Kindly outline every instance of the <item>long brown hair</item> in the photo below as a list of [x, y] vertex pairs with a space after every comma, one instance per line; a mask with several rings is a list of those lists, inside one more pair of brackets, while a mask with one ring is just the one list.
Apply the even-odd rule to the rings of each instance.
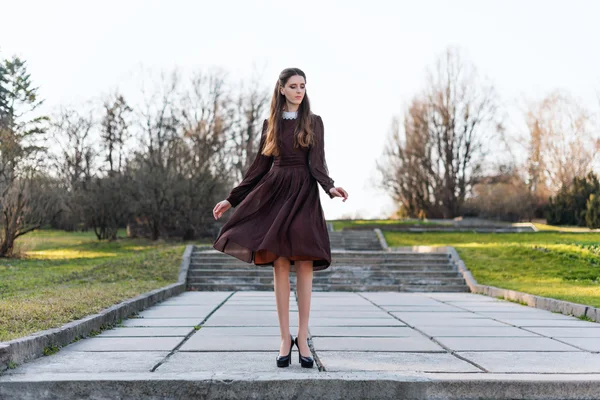
[[[298, 75], [303, 77], [306, 83], [306, 76], [304, 72], [297, 68], [286, 68], [280, 74], [275, 85], [271, 102], [265, 145], [261, 154], [268, 156], [279, 156], [279, 133], [281, 129], [283, 108], [286, 103], [285, 95], [281, 94], [280, 89], [285, 86], [290, 77]], [[311, 126], [311, 114], [309, 98], [305, 89], [305, 94], [303, 99], [299, 106], [298, 110], [297, 125], [294, 134], [295, 139], [294, 146], [309, 147], [313, 142], [313, 132]]]

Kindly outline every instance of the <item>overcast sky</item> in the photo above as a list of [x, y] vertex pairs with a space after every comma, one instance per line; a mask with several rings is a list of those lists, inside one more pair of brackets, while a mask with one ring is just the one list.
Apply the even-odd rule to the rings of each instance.
[[15, 54], [27, 60], [32, 77], [50, 111], [61, 105], [76, 106], [118, 88], [128, 97], [140, 91], [136, 80], [142, 67], [156, 71], [180, 68], [186, 72], [218, 66], [229, 72], [232, 81], [247, 79], [258, 69], [270, 91], [280, 71], [287, 67], [300, 67], [307, 75], [307, 90], [314, 112], [322, 116], [326, 134], [326, 154], [332, 178], [349, 192], [349, 199], [345, 204], [338, 198], [331, 200], [319, 188], [326, 218], [331, 219], [358, 212], [365, 217], [386, 216], [393, 208], [388, 196], [372, 187], [376, 178], [375, 161], [380, 157], [393, 115], [401, 115], [408, 102], [424, 85], [426, 69], [450, 46], [458, 46], [469, 61], [494, 84], [507, 111], [523, 99], [539, 99], [555, 89], [565, 89], [589, 107], [598, 107], [596, 95], [600, 92], [600, 54], [598, 50], [600, 1], [501, 0], [455, 0], [285, 1], [220, 0], [216, 1], [112, 1], [64, 1], [0, 0], [0, 56], [7, 57]]

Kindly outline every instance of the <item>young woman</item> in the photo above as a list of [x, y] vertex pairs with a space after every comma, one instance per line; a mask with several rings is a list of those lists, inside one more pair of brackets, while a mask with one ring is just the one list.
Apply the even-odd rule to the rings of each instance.
[[[229, 208], [234, 207], [235, 211], [224, 225], [213, 246], [217, 250], [258, 266], [273, 266], [274, 276], [274, 289], [281, 336], [281, 346], [276, 360], [279, 367], [290, 366], [293, 344], [297, 346], [302, 367], [313, 368], [313, 360], [307, 343], [313, 272], [328, 268], [331, 263], [331, 255], [329, 237], [319, 196], [317, 181], [330, 198], [342, 197], [345, 202], [349, 195], [343, 188], [334, 186], [334, 181], [329, 177], [324, 151], [324, 127], [321, 117], [312, 113], [306, 91], [306, 75], [298, 68], [287, 68], [280, 73], [272, 97], [269, 117], [263, 124], [258, 154], [246, 173], [242, 182], [230, 192], [229, 196], [215, 206], [213, 212], [215, 219], [220, 218]], [[297, 277], [297, 290], [299, 320], [296, 340], [291, 336], [289, 326], [290, 268], [293, 264]]]

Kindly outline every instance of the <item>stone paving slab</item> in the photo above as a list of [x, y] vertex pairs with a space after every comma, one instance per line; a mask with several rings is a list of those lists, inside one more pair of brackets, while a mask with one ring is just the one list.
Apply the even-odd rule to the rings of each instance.
[[[274, 326], [278, 327], [279, 325], [276, 313], [271, 315], [248, 315], [244, 314], [233, 317], [229, 315], [223, 315], [223, 316], [215, 314], [208, 319], [204, 326]], [[297, 313], [290, 313], [290, 324], [297, 324]]]
[[138, 317], [147, 318], [197, 318], [201, 320], [205, 318], [216, 306], [202, 306], [180, 306], [176, 307], [172, 306], [156, 306], [151, 309], [140, 312]]
[[555, 340], [571, 345], [584, 350], [595, 352], [600, 352], [600, 338], [559, 338]]
[[516, 311], [487, 311], [471, 310], [465, 312], [473, 312], [479, 315], [483, 315], [489, 318], [504, 319], [520, 319], [524, 318], [531, 319], [561, 319], [573, 321], [581, 321], [574, 317], [567, 315], [555, 313], [550, 312], [542, 310]]
[[[272, 291], [239, 291], [234, 294], [237, 297], [259, 297], [272, 296], [274, 295]], [[293, 291], [291, 289], [290, 291], [290, 295], [293, 295]]]
[[428, 313], [419, 313], [419, 314], [403, 312], [391, 312], [391, 314], [401, 319], [406, 320], [413, 320], [415, 321], [431, 319], [444, 319], [467, 318], [488, 318], [488, 317], [470, 312], [436, 312], [433, 316]]
[[485, 312], [489, 311], [494, 312], [522, 312], [543, 311], [548, 312], [544, 310], [534, 309], [533, 308], [512, 303], [503, 304], [505, 303], [486, 303], [482, 304], [474, 303], [464, 303], [460, 305], [451, 306], [461, 310], [479, 312]]
[[303, 369], [298, 363], [296, 350], [293, 353], [293, 361], [290, 367], [286, 368], [280, 368], [276, 367], [276, 361], [277, 351], [272, 351], [236, 352], [178, 352], [169, 357], [166, 361], [157, 368], [156, 372], [160, 374], [165, 373], [213, 372], [218, 371], [227, 371], [228, 373], [255, 374], [259, 372], [272, 373], [276, 373], [285, 375], [302, 373], [312, 376], [315, 374], [315, 370]]
[[196, 326], [201, 323], [202, 319], [194, 318], [133, 318], [122, 321], [122, 324], [126, 327], [192, 327]]
[[[231, 297], [227, 302], [227, 304], [232, 305], [242, 305], [246, 306], [251, 305], [268, 305], [270, 306], [275, 304], [275, 298], [243, 298], [239, 298]], [[292, 304], [297, 300], [294, 298], [290, 298], [289, 302]]]
[[[220, 307], [218, 311], [239, 311], [243, 312], [248, 311], [272, 311], [276, 312], [276, 305], [268, 306], [237, 306], [239, 305], [231, 306], [225, 305]], [[289, 308], [290, 312], [297, 312], [298, 310], [294, 303], [291, 303]], [[312, 308], [311, 311], [315, 311]]]
[[342, 338], [322, 337], [315, 337], [312, 339], [314, 348], [318, 355], [322, 351], [355, 351], [416, 352], [444, 352], [445, 350], [440, 346], [423, 336], [419, 337], [415, 336], [409, 337], [346, 337]]
[[200, 336], [279, 336], [279, 328], [277, 327], [256, 326], [252, 327], [212, 327], [204, 326], [196, 332], [195, 335]]
[[512, 337], [539, 337], [539, 335], [519, 328], [506, 326], [504, 327], [487, 327], [477, 326], [473, 327], [455, 326], [426, 326], [419, 328], [422, 332], [431, 337]]
[[311, 312], [322, 311], [338, 311], [342, 312], [355, 311], [381, 311], [380, 308], [373, 305], [360, 305], [330, 304], [311, 304]]
[[600, 354], [585, 352], [550, 352], [546, 351], [532, 352], [510, 352], [503, 351], [499, 352], [458, 352], [459, 355], [474, 362], [484, 368], [488, 371], [498, 373], [534, 373], [539, 374], [552, 373], [559, 374], [600, 373]]
[[99, 352], [95, 353], [91, 357], [89, 352], [75, 351], [62, 351], [51, 356], [41, 358], [25, 364], [16, 369], [11, 371], [11, 373], [18, 374], [34, 375], [46, 373], [69, 373], [76, 372], [99, 373], [128, 372], [148, 372], [169, 354], [167, 351], [153, 351]]
[[447, 353], [412, 353], [390, 352], [353, 352], [319, 351], [319, 357], [328, 372], [353, 371], [391, 371], [414, 372], [462, 372], [467, 373], [482, 372], [482, 370], [467, 362]]
[[412, 306], [402, 305], [383, 305], [381, 306], [385, 311], [396, 312], [414, 313], [449, 312], [453, 312], [464, 311], [459, 308], [452, 306], [441, 304], [439, 305]]
[[400, 305], [415, 306], [436, 306], [445, 304], [442, 302], [419, 295], [410, 295], [395, 293], [361, 293], [361, 296], [380, 306]]
[[583, 328], [594, 327], [598, 327], [598, 323], [589, 322], [580, 320], [573, 318], [569, 320], [557, 319], [542, 320], [532, 319], [524, 319], [501, 319], [502, 322], [512, 325], [522, 327], [578, 327]]
[[373, 307], [373, 304], [365, 300], [361, 300], [360, 302], [351, 301], [348, 299], [337, 299], [330, 301], [321, 301], [312, 299], [311, 304], [311, 310], [313, 305], [318, 308], [325, 308], [334, 307], [347, 308], [359, 306], [369, 308]]
[[448, 318], [440, 319], [430, 316], [426, 318], [416, 319], [412, 319], [409, 325], [411, 325], [419, 328], [429, 326], [447, 326], [470, 327], [480, 326], [483, 327], [505, 327], [510, 326], [504, 322], [483, 318]]
[[120, 327], [104, 331], [95, 337], [99, 338], [106, 337], [184, 337], [193, 331], [195, 328], [187, 327]]
[[[246, 318], [269, 319], [274, 319], [277, 321], [278, 316], [276, 310], [244, 310], [244, 311], [233, 309], [226, 309], [220, 308], [212, 314], [211, 318], [238, 318], [241, 314], [245, 320]], [[294, 315], [298, 313], [290, 311], [290, 318], [295, 318]]]
[[577, 328], [567, 327], [529, 327], [525, 330], [531, 331], [538, 334], [549, 337], [565, 338], [574, 337], [585, 337], [596, 338], [600, 339], [600, 327], [597, 328], [595, 327]]
[[280, 336], [275, 329], [272, 336], [211, 336], [193, 335], [180, 347], [179, 351], [183, 352], [188, 351], [219, 351], [223, 352], [230, 351], [267, 351], [273, 353], [275, 349], [275, 357], [279, 350], [280, 340]]
[[311, 317], [308, 325], [312, 327], [321, 326], [405, 326], [405, 324], [392, 317], [386, 318], [321, 318], [317, 317], [313, 318]]
[[146, 337], [142, 338], [136, 337], [128, 337], [124, 338], [118, 337], [112, 337], [100, 338], [94, 337], [79, 341], [64, 348], [62, 351], [97, 352], [130, 351], [169, 351], [174, 349], [183, 339], [179, 337]]
[[579, 350], [573, 347], [549, 338], [523, 337], [438, 337], [437, 340], [442, 344], [455, 351], [553, 351], [569, 351], [571, 352]]
[[341, 336], [354, 337], [396, 337], [423, 336], [419, 332], [406, 326], [396, 326], [392, 327], [384, 326], [359, 326], [353, 327], [343, 326], [310, 326], [310, 334], [314, 337], [337, 337]]
[[442, 300], [440, 298], [439, 300], [446, 304], [462, 306], [466, 306], [476, 304], [506, 304], [506, 301], [489, 297], [487, 297], [484, 299], [478, 299], [476, 296], [478, 295], [471, 295], [470, 297], [460, 298], [450, 298]]
[[230, 296], [232, 292], [185, 292], [177, 296], [170, 298], [157, 304], [162, 306], [169, 305], [207, 305], [216, 306], [222, 302]]
[[388, 318], [389, 314], [385, 311], [378, 309], [369, 311], [347, 310], [340, 311], [342, 310], [311, 310], [310, 317], [319, 318]]
[[526, 318], [530, 320], [557, 320], [574, 321], [578, 321], [572, 317], [560, 314], [550, 314], [539, 312], [481, 312], [477, 311], [476, 315], [484, 316], [485, 317], [494, 319], [503, 320], [521, 319]]
[[441, 301], [472, 301], [481, 303], [482, 302], [497, 302], [504, 301], [493, 297], [484, 296], [484, 298], [480, 300], [479, 295], [472, 293], [461, 293], [441, 292], [436, 293], [422, 293], [423, 296]]

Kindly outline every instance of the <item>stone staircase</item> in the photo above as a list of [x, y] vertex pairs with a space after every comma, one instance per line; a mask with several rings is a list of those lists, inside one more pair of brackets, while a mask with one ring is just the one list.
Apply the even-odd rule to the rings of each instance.
[[350, 231], [352, 230], [329, 232], [330, 244], [332, 250], [340, 249], [351, 250], [382, 250], [382, 247], [378, 237], [373, 230], [362, 230]]
[[[377, 235], [373, 231], [343, 232], [329, 232], [332, 250], [332, 264], [328, 269], [315, 272], [313, 278], [313, 291], [355, 291], [446, 292], [468, 292], [469, 290], [460, 272], [447, 253], [424, 253], [405, 251], [384, 251]], [[250, 290], [273, 291], [273, 272], [270, 266], [261, 267], [243, 262], [213, 249], [195, 249], [191, 257], [187, 282], [188, 290], [211, 291]], [[295, 284], [295, 274], [291, 273], [290, 281]]]

